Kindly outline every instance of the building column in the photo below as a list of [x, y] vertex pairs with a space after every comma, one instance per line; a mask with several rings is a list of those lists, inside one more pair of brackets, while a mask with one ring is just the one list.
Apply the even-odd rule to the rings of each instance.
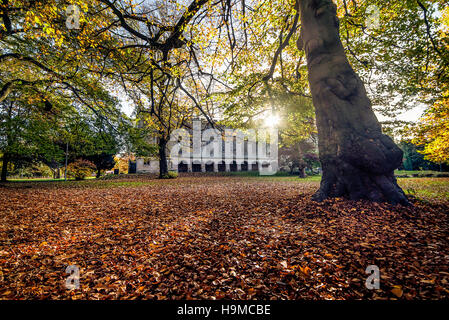
[[218, 168], [219, 162], [214, 162], [213, 165], [213, 171], [215, 172], [219, 172]]
[[205, 163], [201, 163], [201, 172], [206, 172]]
[[226, 172], [230, 172], [230, 163], [225, 163], [225, 170]]
[[237, 171], [240, 172], [241, 170], [241, 163], [237, 163]]
[[192, 164], [190, 160], [187, 164], [188, 169], [187, 170], [188, 172], [192, 172], [193, 171], [192, 168]]

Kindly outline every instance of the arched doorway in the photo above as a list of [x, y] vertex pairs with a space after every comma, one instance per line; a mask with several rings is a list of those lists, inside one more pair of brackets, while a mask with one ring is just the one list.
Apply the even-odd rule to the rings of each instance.
[[183, 161], [181, 161], [178, 165], [178, 172], [188, 172], [188, 167], [187, 163], [186, 163]]
[[218, 165], [218, 171], [221, 172], [225, 172], [226, 170], [226, 166], [224, 161], [221, 161]]

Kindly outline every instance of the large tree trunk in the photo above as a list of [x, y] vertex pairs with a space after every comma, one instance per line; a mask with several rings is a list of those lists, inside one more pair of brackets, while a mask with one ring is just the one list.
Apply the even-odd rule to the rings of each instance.
[[164, 176], [168, 174], [167, 156], [166, 153], [167, 140], [164, 138], [160, 138], [158, 146], [159, 148], [159, 178], [163, 178]]
[[353, 200], [366, 199], [373, 201], [387, 201], [394, 204], [409, 204], [404, 192], [397, 184], [393, 171], [401, 165], [403, 153], [388, 136], [382, 134], [380, 125], [373, 111], [363, 83], [354, 71], [348, 61], [339, 36], [339, 21], [336, 15], [336, 5], [330, 0], [300, 0], [302, 31], [297, 47], [306, 51], [310, 87], [315, 108], [319, 138], [319, 151], [323, 174], [320, 188], [312, 198], [318, 202], [331, 197], [348, 197]]
[[6, 151], [3, 155], [2, 167], [1, 176], [1, 182], [6, 182], [7, 180], [7, 174], [8, 172], [7, 167], [9, 163], [9, 155]]

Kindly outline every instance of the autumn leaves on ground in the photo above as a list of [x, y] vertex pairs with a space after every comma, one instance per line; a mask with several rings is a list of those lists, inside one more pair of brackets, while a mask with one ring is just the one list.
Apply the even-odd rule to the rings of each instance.
[[[199, 177], [183, 177], [166, 181], [140, 177], [132, 179], [59, 183], [9, 183], [0, 188], [0, 298], [5, 299], [423, 299], [449, 298], [448, 237], [449, 179], [400, 179], [400, 185], [413, 195], [414, 207], [407, 208], [338, 199], [316, 204], [309, 199], [318, 186], [319, 181], [303, 181], [297, 178]], [[368, 265], [377, 265], [381, 271], [380, 290], [369, 290], [364, 286], [368, 276], [365, 272]], [[80, 289], [67, 290], [65, 268], [76, 264], [80, 269]]]

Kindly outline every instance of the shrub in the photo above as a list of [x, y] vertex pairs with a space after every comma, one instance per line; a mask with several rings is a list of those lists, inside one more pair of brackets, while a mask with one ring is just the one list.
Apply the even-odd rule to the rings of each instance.
[[68, 176], [75, 178], [77, 180], [82, 180], [89, 176], [96, 170], [96, 166], [91, 162], [87, 160], [79, 159], [74, 162], [68, 165], [67, 170]]
[[163, 177], [160, 178], [165, 179], [174, 179], [178, 177], [178, 173], [175, 171], [169, 171], [169, 172], [161, 176]]

